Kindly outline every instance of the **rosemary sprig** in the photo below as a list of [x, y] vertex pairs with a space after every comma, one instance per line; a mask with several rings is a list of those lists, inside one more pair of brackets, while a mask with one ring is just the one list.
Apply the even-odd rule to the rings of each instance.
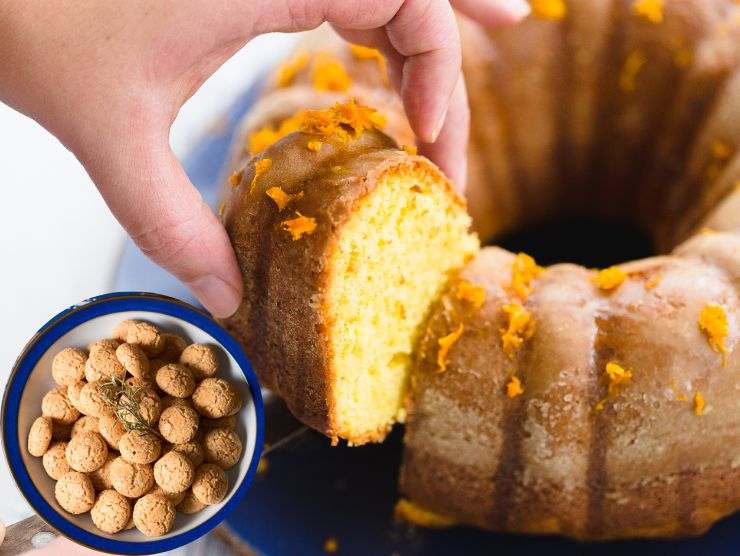
[[141, 402], [144, 392], [148, 388], [144, 386], [134, 387], [115, 377], [111, 377], [108, 381], [101, 383], [99, 389], [104, 400], [113, 410], [115, 415], [127, 431], [136, 431], [142, 434], [153, 434], [160, 438], [158, 431], [150, 425], [141, 413]]

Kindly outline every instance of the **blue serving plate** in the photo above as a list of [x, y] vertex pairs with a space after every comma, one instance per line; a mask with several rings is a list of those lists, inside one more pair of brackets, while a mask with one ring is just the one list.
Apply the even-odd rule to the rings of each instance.
[[[676, 541], [633, 541], [585, 544], [552, 537], [530, 537], [494, 534], [471, 529], [427, 530], [395, 524], [393, 518], [393, 508], [397, 499], [397, 476], [402, 450], [402, 431], [396, 430], [384, 444], [356, 448], [330, 447], [328, 439], [312, 432], [269, 455], [267, 471], [256, 478], [248, 495], [227, 518], [226, 527], [247, 547], [264, 555], [301, 554], [326, 554], [323, 545], [328, 538], [337, 539], [339, 554], [433, 555], [440, 554], [501, 554], [534, 555], [591, 554], [595, 556], [661, 554], [694, 556], [708, 554], [720, 556], [740, 554], [740, 514], [726, 519], [702, 537]], [[184, 162], [187, 173], [206, 201], [214, 208], [224, 177], [224, 168], [238, 121], [254, 101], [261, 86], [257, 84], [247, 91], [229, 110], [223, 131], [205, 137]], [[143, 290], [161, 293], [194, 302], [191, 293], [173, 277], [149, 261], [130, 241], [124, 249], [115, 284], [117, 290]]]
[[[78, 543], [97, 550], [118, 554], [150, 554], [175, 549], [190, 543], [217, 527], [244, 496], [255, 475], [264, 441], [264, 422], [262, 398], [258, 380], [238, 343], [207, 314], [179, 300], [156, 294], [136, 292], [116, 292], [86, 300], [67, 309], [55, 316], [32, 337], [20, 355], [11, 373], [3, 399], [2, 420], [2, 442], [9, 469], [18, 487], [38, 515], [62, 534]], [[229, 488], [223, 501], [213, 505], [192, 516], [178, 514], [171, 530], [163, 537], [149, 538], [134, 529], [108, 534], [96, 529], [88, 514], [72, 515], [63, 510], [54, 497], [54, 483], [44, 471], [40, 458], [31, 456], [26, 448], [26, 441], [33, 422], [38, 415], [42, 397], [55, 385], [49, 372], [52, 357], [63, 347], [88, 345], [92, 341], [107, 336], [118, 322], [131, 318], [145, 319], [166, 329], [180, 333], [194, 342], [204, 342], [217, 345], [221, 374], [228, 379], [240, 393], [244, 404], [237, 417], [237, 429], [244, 442], [244, 454], [239, 463], [226, 471], [229, 481]]]

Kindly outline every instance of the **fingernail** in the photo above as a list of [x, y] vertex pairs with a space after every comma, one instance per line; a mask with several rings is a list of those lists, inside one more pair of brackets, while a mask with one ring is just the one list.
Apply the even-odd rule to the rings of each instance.
[[437, 122], [433, 128], [431, 134], [430, 139], [428, 142], [432, 143], [436, 142], [437, 139], [444, 125], [446, 119], [447, 111], [446, 109], [441, 115]]
[[503, 8], [507, 10], [513, 17], [520, 20], [528, 16], [531, 12], [531, 8], [529, 4], [526, 0], [502, 0], [501, 3]]
[[226, 282], [220, 278], [214, 275], [209, 275], [197, 279], [189, 283], [190, 288], [196, 296], [210, 313], [217, 318], [225, 318], [234, 314], [240, 304], [241, 300], [236, 290]]

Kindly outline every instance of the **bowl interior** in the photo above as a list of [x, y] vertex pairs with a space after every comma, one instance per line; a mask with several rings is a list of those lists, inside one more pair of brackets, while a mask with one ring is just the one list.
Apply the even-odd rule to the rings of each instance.
[[220, 365], [218, 376], [228, 380], [239, 390], [244, 404], [242, 409], [237, 415], [237, 431], [244, 444], [244, 452], [238, 464], [226, 471], [229, 482], [229, 490], [227, 496], [220, 504], [209, 506], [194, 515], [186, 515], [178, 512], [173, 528], [168, 534], [156, 540], [162, 540], [177, 536], [207, 521], [234, 495], [240, 483], [244, 480], [254, 455], [257, 424], [255, 405], [246, 379], [235, 359], [211, 335], [192, 324], [176, 317], [148, 311], [127, 311], [95, 317], [70, 330], [55, 342], [43, 355], [33, 369], [23, 391], [20, 402], [20, 411], [17, 417], [17, 430], [22, 459], [35, 487], [43, 497], [59, 514], [79, 527], [95, 535], [122, 542], [152, 542], [152, 538], [146, 537], [135, 528], [110, 535], [102, 532], [95, 527], [88, 513], [76, 516], [67, 513], [58, 504], [54, 496], [54, 481], [45, 473], [41, 458], [32, 457], [27, 450], [27, 438], [32, 423], [41, 413], [41, 402], [44, 395], [56, 386], [51, 375], [51, 361], [56, 353], [66, 347], [77, 347], [85, 349], [90, 342], [103, 338], [109, 338], [117, 323], [125, 319], [137, 319], [149, 321], [165, 331], [180, 334], [189, 342], [210, 344], [218, 352]]

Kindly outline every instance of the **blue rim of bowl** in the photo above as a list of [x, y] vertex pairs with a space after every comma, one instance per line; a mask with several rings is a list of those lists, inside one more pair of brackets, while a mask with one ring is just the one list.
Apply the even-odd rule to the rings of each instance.
[[[99, 551], [123, 554], [147, 554], [176, 549], [198, 539], [216, 527], [242, 499], [254, 477], [264, 444], [264, 415], [263, 404], [258, 380], [249, 361], [234, 338], [205, 313], [182, 301], [162, 295], [143, 292], [116, 292], [91, 298], [60, 312], [42, 327], [28, 342], [18, 358], [11, 373], [3, 398], [2, 421], [4, 451], [14, 480], [26, 499], [41, 518], [65, 536], [76, 542]], [[196, 527], [166, 539], [136, 542], [114, 540], [97, 535], [75, 525], [51, 506], [35, 487], [22, 460], [17, 428], [21, 394], [30, 375], [39, 360], [55, 341], [74, 328], [96, 317], [126, 311], [148, 311], [179, 318], [210, 334], [234, 359], [242, 371], [248, 383], [256, 414], [256, 435], [254, 452], [246, 475], [229, 500], [210, 518]]]

